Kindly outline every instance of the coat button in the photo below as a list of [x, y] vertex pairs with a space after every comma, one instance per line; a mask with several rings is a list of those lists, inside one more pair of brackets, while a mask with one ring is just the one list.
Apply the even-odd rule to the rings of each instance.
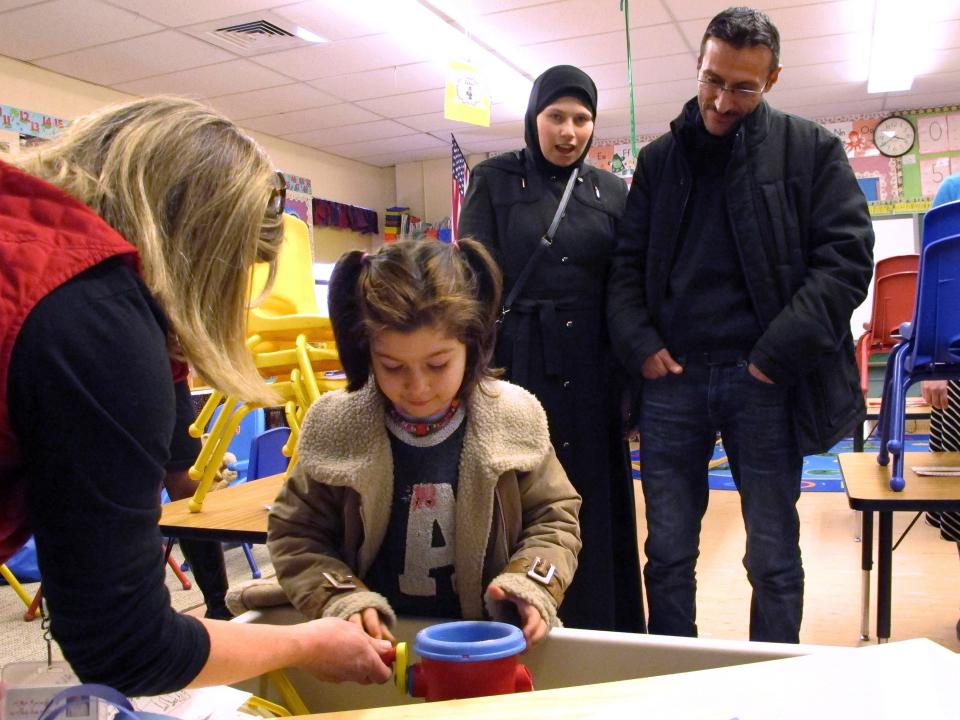
[[569, 262], [569, 257], [567, 256], [563, 256], [561, 259], [561, 263], [565, 264]]
[[570, 447], [570, 442], [568, 441], [564, 441], [561, 447], [564, 449], [566, 449]]
[[567, 322], [566, 320], [565, 326], [568, 328], [572, 328], [574, 325], [574, 321], [572, 320], [568, 320]]
[[567, 380], [566, 380], [562, 382], [562, 387], [566, 389], [567, 387], [568, 389], [571, 384], [571, 381]]

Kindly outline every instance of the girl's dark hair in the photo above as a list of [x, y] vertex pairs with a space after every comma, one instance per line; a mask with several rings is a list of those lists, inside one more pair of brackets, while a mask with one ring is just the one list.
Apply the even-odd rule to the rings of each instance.
[[709, 23], [701, 42], [700, 56], [702, 60], [707, 40], [712, 37], [719, 39], [738, 49], [757, 46], [766, 46], [772, 51], [771, 73], [779, 66], [780, 40], [779, 31], [764, 12], [746, 7], [731, 7], [716, 15]]
[[455, 245], [432, 240], [408, 240], [386, 245], [376, 255], [354, 250], [342, 256], [333, 270], [328, 296], [331, 321], [341, 360], [348, 379], [348, 391], [355, 391], [365, 386], [370, 374], [370, 337], [384, 329], [407, 333], [429, 326], [439, 326], [466, 346], [466, 364], [460, 397], [467, 398], [482, 378], [496, 376], [490, 367], [496, 334], [496, 324], [502, 287], [502, 277], [498, 266], [483, 245], [470, 239], [462, 239]]

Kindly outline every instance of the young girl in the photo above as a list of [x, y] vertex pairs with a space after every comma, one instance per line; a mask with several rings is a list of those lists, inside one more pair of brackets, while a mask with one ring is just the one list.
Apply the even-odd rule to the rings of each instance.
[[528, 391], [494, 378], [489, 368], [502, 280], [493, 259], [479, 243], [464, 239], [456, 246], [434, 241], [398, 242], [371, 256], [356, 250], [340, 258], [329, 285], [331, 319], [349, 388], [323, 395], [309, 410], [302, 429], [299, 463], [272, 508], [269, 526], [269, 546], [280, 583], [293, 604], [309, 617], [339, 617], [357, 623], [372, 637], [389, 639], [396, 614], [449, 618], [518, 620], [530, 645], [539, 641], [558, 622], [557, 609], [574, 574], [580, 543], [577, 519], [580, 500], [555, 456], [542, 407]]

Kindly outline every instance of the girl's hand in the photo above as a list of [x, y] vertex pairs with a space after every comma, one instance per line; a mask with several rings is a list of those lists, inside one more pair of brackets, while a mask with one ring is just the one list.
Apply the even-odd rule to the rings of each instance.
[[528, 649], [545, 638], [548, 632], [549, 628], [537, 609], [523, 599], [509, 594], [497, 585], [491, 584], [487, 589], [487, 595], [496, 602], [510, 602], [515, 605], [521, 621], [521, 628], [527, 642]]
[[947, 380], [934, 380], [932, 381], [923, 381], [921, 384], [921, 392], [923, 401], [935, 409], [942, 410], [947, 408], [948, 404]]
[[395, 638], [393, 637], [386, 624], [382, 622], [378, 612], [374, 607], [364, 609], [361, 613], [356, 613], [350, 616], [348, 620], [359, 627], [371, 637], [390, 641], [391, 643], [395, 642]]

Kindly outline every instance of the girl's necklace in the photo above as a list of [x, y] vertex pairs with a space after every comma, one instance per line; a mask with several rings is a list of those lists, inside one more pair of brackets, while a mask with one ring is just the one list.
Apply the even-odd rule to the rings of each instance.
[[398, 426], [408, 433], [417, 437], [423, 437], [431, 434], [443, 428], [452, 420], [460, 406], [460, 399], [454, 399], [446, 412], [436, 420], [420, 420], [407, 418], [391, 406], [387, 410], [391, 420]]

